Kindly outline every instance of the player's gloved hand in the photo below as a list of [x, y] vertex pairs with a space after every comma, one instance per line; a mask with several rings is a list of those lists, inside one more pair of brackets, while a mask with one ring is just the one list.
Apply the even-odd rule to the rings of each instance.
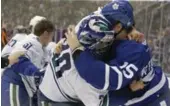
[[24, 55], [26, 53], [23, 51], [18, 51], [16, 52], [15, 52], [9, 55], [8, 60], [9, 58], [9, 64], [12, 65], [18, 62], [19, 61], [19, 57]]
[[142, 43], [144, 40], [144, 34], [140, 32], [134, 28], [133, 29], [128, 35], [128, 39], [130, 40], [134, 40], [140, 43]]
[[75, 26], [72, 25], [67, 28], [67, 32], [65, 34], [67, 39], [66, 39], [68, 44], [72, 50], [73, 51], [77, 48], [82, 47], [77, 38], [75, 31]]
[[141, 81], [138, 81], [134, 80], [130, 85], [130, 89], [134, 92], [140, 90], [144, 88], [144, 84], [143, 81], [139, 80]]

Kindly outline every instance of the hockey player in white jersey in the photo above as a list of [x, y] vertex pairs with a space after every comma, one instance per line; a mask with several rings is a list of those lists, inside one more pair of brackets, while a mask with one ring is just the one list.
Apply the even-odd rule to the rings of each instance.
[[[59, 54], [54, 54], [52, 57], [51, 61], [48, 65], [45, 72], [44, 76], [41, 83], [39, 87], [40, 91], [40, 94], [38, 98], [40, 99], [39, 105], [41, 106], [49, 104], [53, 106], [57, 106], [59, 104], [56, 102], [74, 102], [70, 104], [65, 105], [68, 106], [76, 106], [81, 100], [87, 106], [98, 106], [100, 103], [101, 99], [99, 98], [100, 94], [104, 94], [107, 92], [101, 92], [101, 91], [94, 88], [84, 81], [78, 74], [74, 65], [74, 63], [71, 55], [71, 50], [67, 44], [67, 43], [65, 40], [62, 45], [62, 52]], [[28, 77], [30, 74], [30, 76], [37, 75], [35, 71], [39, 72], [39, 69], [35, 70], [34, 71], [32, 74], [29, 73], [32, 71], [28, 71], [28, 69], [23, 73], [26, 74]], [[18, 70], [12, 70], [15, 72], [22, 71], [24, 70], [20, 69]], [[24, 62], [20, 63], [23, 67]], [[32, 67], [28, 65], [28, 68]]]
[[7, 45], [6, 44], [2, 51], [1, 56], [2, 58], [3, 56], [4, 60], [7, 60], [7, 61], [3, 61], [6, 63], [3, 67], [9, 66], [7, 65], [10, 64], [8, 63], [13, 64], [8, 61], [8, 60], [8, 57], [9, 55], [15, 47], [17, 43], [23, 40], [27, 37], [27, 33], [29, 29], [31, 33], [30, 32], [29, 36], [33, 35], [34, 28], [36, 24], [40, 21], [47, 18], [40, 16], [35, 16], [30, 20], [29, 27], [30, 28], [26, 29], [22, 26], [17, 26], [19, 27], [15, 28], [14, 33], [15, 31], [14, 35], [15, 33], [14, 37], [12, 37], [10, 41], [9, 41]]
[[[45, 17], [40, 16], [36, 15], [38, 16], [34, 16], [30, 21], [29, 26], [29, 30], [32, 32], [27, 36], [34, 36], [34, 29], [36, 24], [40, 21], [46, 19]], [[46, 52], [45, 55], [47, 55], [43, 57], [46, 57], [45, 61], [48, 62], [51, 55], [51, 49], [56, 47], [56, 43], [55, 42], [51, 42], [44, 48], [46, 49], [45, 52]]]
[[2, 67], [1, 72], [2, 74], [4, 69], [4, 68], [8, 66], [9, 62], [8, 57], [11, 52], [15, 46], [17, 42], [21, 41], [21, 40], [25, 39], [26, 36], [27, 38], [27, 29], [20, 25], [21, 26], [17, 26], [14, 30], [14, 37], [12, 37], [10, 41], [6, 44], [2, 50], [1, 55], [1, 62], [4, 64], [1, 64], [1, 69]]
[[11, 52], [15, 46], [17, 42], [19, 42], [27, 37], [26, 28], [25, 28], [22, 26], [17, 26], [14, 31], [15, 32], [16, 32], [14, 36], [15, 37], [12, 37], [10, 41], [9, 41], [7, 45], [6, 44], [1, 53], [2, 58], [3, 57], [7, 57]]
[[[15, 53], [20, 52], [28, 58], [29, 58], [30, 61], [38, 67], [42, 69], [45, 63], [45, 48], [52, 39], [53, 36], [52, 33], [54, 29], [54, 27], [52, 23], [48, 20], [45, 19], [40, 21], [35, 25], [34, 30], [34, 36], [33, 34], [22, 41], [17, 43], [15, 48], [14, 48], [8, 58], [12, 60], [18, 57], [12, 58], [11, 59], [12, 55], [14, 55], [16, 56]], [[32, 97], [34, 93], [35, 93], [37, 89], [34, 80], [34, 78], [28, 77], [25, 75], [21, 75], [11, 71], [11, 67], [8, 67], [4, 72], [2, 76], [2, 87], [1, 92], [3, 92], [2, 95], [2, 106], [20, 106], [18, 105], [25, 106], [29, 106], [29, 97]], [[15, 93], [15, 98], [11, 98], [14, 96]], [[7, 91], [8, 89], [8, 92], [4, 92]]]

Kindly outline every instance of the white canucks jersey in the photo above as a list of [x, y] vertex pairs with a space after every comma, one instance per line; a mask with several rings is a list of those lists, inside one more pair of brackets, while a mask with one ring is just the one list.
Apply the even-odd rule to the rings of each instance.
[[76, 70], [72, 56], [71, 51], [69, 47], [65, 41], [62, 46], [62, 51], [59, 55], [54, 53], [50, 63], [48, 65], [46, 69], [45, 74], [39, 87], [40, 91], [48, 98], [53, 101], [58, 102], [74, 102], [81, 101], [87, 106], [99, 106], [102, 100], [101, 96], [102, 96], [106, 95], [107, 91], [104, 91], [96, 89], [89, 84], [79, 76], [78, 72]]
[[38, 40], [37, 36], [36, 36], [32, 34], [33, 35], [30, 35], [25, 39], [20, 42], [17, 43], [15, 47], [12, 51], [11, 53], [13, 53], [19, 51], [23, 51], [25, 52], [25, 56], [30, 59], [31, 62], [39, 68], [43, 68], [44, 63], [45, 59], [44, 54], [45, 56], [46, 48], [42, 46], [42, 45]]
[[3, 57], [4, 57], [8, 56], [15, 47], [17, 43], [23, 40], [27, 37], [27, 34], [21, 33], [16, 34], [10, 41], [9, 41], [7, 45], [6, 44], [1, 53], [2, 58]]
[[[30, 35], [28, 35], [28, 37], [20, 42], [17, 43], [15, 47], [12, 51], [11, 54], [18, 51], [23, 51], [25, 52], [25, 56], [36, 66], [39, 68], [43, 68], [45, 64], [45, 58], [46, 48], [42, 46], [42, 45], [38, 40], [37, 36], [36, 36], [32, 34]], [[31, 98], [33, 95], [33, 93], [35, 93], [37, 89], [36, 86], [34, 77], [26, 76], [21, 74], [22, 80], [23, 81], [29, 95]]]

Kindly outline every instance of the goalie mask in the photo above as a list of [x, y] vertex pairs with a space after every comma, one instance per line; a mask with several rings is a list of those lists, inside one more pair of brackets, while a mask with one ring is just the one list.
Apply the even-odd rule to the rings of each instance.
[[92, 14], [88, 16], [87, 16], [80, 21], [76, 27], [75, 30], [78, 37], [77, 37], [79, 41], [83, 46], [91, 51], [96, 54], [100, 54], [105, 53], [112, 43], [114, 39], [114, 31], [112, 31], [112, 26], [109, 21], [98, 12], [96, 12]]

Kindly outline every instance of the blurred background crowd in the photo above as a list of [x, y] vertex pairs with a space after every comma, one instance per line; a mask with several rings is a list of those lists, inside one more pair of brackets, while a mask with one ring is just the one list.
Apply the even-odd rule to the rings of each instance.
[[[55, 25], [56, 29], [54, 39], [55, 42], [59, 41], [63, 36], [64, 35], [64, 31], [68, 25], [73, 24], [75, 24], [83, 17], [97, 9], [99, 7], [101, 7], [108, 2], [110, 1], [108, 0], [54, 0], [1, 0], [2, 5], [1, 16], [2, 27], [2, 31], [1, 35], [2, 41], [1, 40], [2, 48], [6, 44], [15, 33], [14, 29], [15, 29], [16, 26], [21, 25], [27, 27], [31, 18], [37, 15], [43, 16], [52, 21]], [[170, 73], [170, 1], [166, 1], [162, 2], [158, 1], [130, 1], [132, 5], [134, 8], [134, 12], [135, 16], [136, 26], [138, 30], [144, 33], [146, 39], [152, 50], [153, 56], [153, 62], [158, 65], [163, 67], [164, 71]]]

